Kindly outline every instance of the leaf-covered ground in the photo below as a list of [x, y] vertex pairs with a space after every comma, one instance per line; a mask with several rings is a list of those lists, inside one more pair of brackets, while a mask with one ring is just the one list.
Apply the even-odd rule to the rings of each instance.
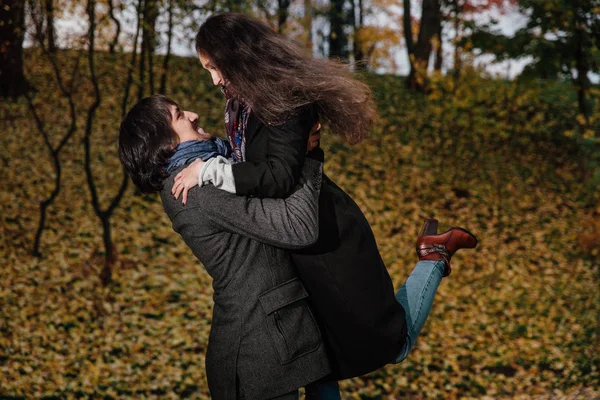
[[[551, 97], [560, 89], [549, 89], [531, 105], [524, 89], [491, 82], [476, 90], [441, 87], [424, 99], [407, 93], [399, 77], [369, 77], [376, 91], [382, 117], [368, 140], [353, 147], [326, 133], [322, 140], [327, 157], [326, 172], [357, 201], [369, 219], [396, 287], [400, 286], [415, 264], [414, 240], [425, 217], [436, 216], [444, 228], [459, 224], [471, 230], [481, 239], [477, 250], [459, 252], [453, 260], [453, 274], [442, 281], [432, 313], [409, 359], [363, 377], [340, 382], [344, 398], [363, 399], [437, 398], [600, 399], [599, 283], [598, 246], [600, 212], [591, 157], [560, 135], [570, 115], [552, 114], [551, 109], [572, 110], [569, 97]], [[111, 285], [103, 288], [98, 277], [102, 262], [102, 229], [91, 207], [83, 169], [82, 137], [90, 89], [83, 60], [78, 92], [78, 131], [62, 153], [63, 189], [49, 212], [48, 226], [42, 240], [41, 259], [29, 254], [39, 217], [38, 203], [51, 192], [55, 174], [47, 151], [24, 101], [0, 104], [2, 153], [0, 255], [3, 276], [0, 285], [0, 398], [208, 398], [204, 367], [212, 304], [211, 279], [172, 229], [157, 196], [140, 196], [131, 186], [112, 220], [113, 235], [119, 254]], [[93, 136], [93, 164], [104, 206], [117, 191], [121, 171], [115, 152], [125, 60], [100, 56], [102, 100]], [[200, 123], [209, 131], [222, 134], [222, 100], [194, 59], [175, 59], [169, 93], [185, 107], [200, 111]], [[38, 88], [35, 100], [56, 143], [68, 125], [67, 103], [59, 97], [48, 66], [39, 54], [28, 53], [29, 76]], [[64, 70], [73, 64], [63, 58]]]

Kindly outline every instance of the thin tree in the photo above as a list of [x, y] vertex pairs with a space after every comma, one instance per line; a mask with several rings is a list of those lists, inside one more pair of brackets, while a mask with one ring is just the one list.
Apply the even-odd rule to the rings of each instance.
[[88, 0], [87, 7], [87, 12], [89, 20], [88, 45], [88, 62], [90, 74], [90, 78], [93, 86], [93, 101], [88, 110], [86, 122], [85, 133], [83, 142], [85, 152], [84, 163], [87, 185], [91, 195], [92, 205], [95, 213], [102, 223], [103, 231], [103, 240], [105, 251], [105, 260], [103, 268], [100, 274], [100, 278], [103, 285], [108, 285], [112, 279], [112, 267], [116, 259], [116, 251], [112, 240], [110, 219], [114, 211], [119, 204], [126, 190], [128, 182], [128, 176], [123, 173], [123, 179], [117, 193], [110, 202], [108, 207], [102, 210], [91, 166], [91, 138], [96, 112], [100, 105], [102, 100], [95, 68], [95, 47], [96, 25], [95, 12], [96, 0]]
[[[131, 88], [133, 81], [133, 72], [136, 65], [137, 51], [139, 36], [141, 25], [141, 15], [138, 11], [137, 16], [137, 22], [131, 55], [131, 61], [129, 65], [125, 87], [123, 93], [124, 93], [122, 102], [121, 113], [122, 117], [124, 117], [127, 111], [128, 101]], [[143, 0], [138, 0], [137, 10], [141, 10], [143, 5]]]
[[57, 146], [53, 146], [46, 126], [39, 114], [31, 96], [28, 92], [25, 95], [29, 108], [38, 129], [44, 140], [45, 145], [51, 158], [55, 174], [54, 183], [54, 187], [49, 196], [40, 202], [39, 206], [40, 214], [40, 218], [34, 239], [32, 254], [37, 257], [43, 256], [40, 250], [42, 237], [46, 224], [48, 207], [52, 205], [60, 192], [61, 188], [62, 167], [60, 160], [60, 155], [61, 151], [71, 138], [77, 128], [77, 116], [74, 99], [74, 95], [79, 69], [79, 56], [75, 62], [70, 83], [67, 88], [63, 76], [63, 70], [58, 64], [56, 57], [45, 44], [43, 40], [39, 40], [38, 43], [51, 64], [55, 79], [59, 88], [61, 95], [67, 99], [69, 106], [69, 113], [70, 123], [65, 133], [61, 138]]
[[167, 8], [168, 16], [167, 43], [167, 47], [165, 56], [163, 60], [162, 74], [160, 80], [160, 84], [159, 93], [164, 94], [166, 93], [166, 87], [168, 72], [169, 65], [171, 54], [171, 50], [173, 34], [173, 17], [174, 9], [173, 5], [174, 1], [172, 0], [168, 0], [168, 10]]
[[[159, 5], [158, 0], [143, 0], [141, 11], [142, 17], [142, 38], [139, 71], [140, 76], [138, 90], [138, 100], [144, 97], [146, 86], [146, 73], [148, 76], [149, 90], [151, 94], [154, 93], [154, 74], [153, 57], [156, 46], [156, 23], [159, 11]], [[146, 67], [146, 60], [148, 63], [148, 67]], [[138, 8], [138, 14], [140, 11]]]
[[462, 13], [463, 15], [464, 4], [458, 0], [449, 0], [449, 12], [452, 16], [452, 22], [455, 36], [454, 41], [453, 64], [453, 75], [456, 80], [460, 74], [462, 68], [461, 49], [460, 41], [462, 28], [461, 19]]
[[277, 27], [279, 33], [283, 33], [285, 28], [286, 23], [289, 16], [289, 7], [292, 0], [277, 0], [278, 7], [277, 14], [278, 18], [277, 19], [278, 22]]
[[121, 24], [118, 18], [116, 18], [115, 11], [115, 7], [114, 0], [108, 0], [109, 12], [109, 17], [114, 23], [116, 27], [115, 34], [109, 45], [109, 52], [113, 55], [118, 44], [119, 38], [121, 31]]
[[159, 0], [146, 0], [144, 10], [144, 22], [142, 32], [142, 46], [146, 48], [146, 55], [148, 59], [148, 73], [149, 81], [148, 79], [150, 94], [155, 93], [154, 77], [154, 65], [153, 61], [156, 47], [157, 46], [156, 23], [159, 13]]
[[330, 25], [329, 44], [329, 57], [338, 57], [343, 59], [347, 59], [349, 54], [348, 49], [348, 38], [345, 29], [347, 22], [347, 17], [344, 9], [345, 1], [343, 0], [331, 0], [328, 15]]
[[353, 32], [353, 43], [352, 47], [355, 66], [357, 70], [365, 71], [368, 67], [361, 39], [362, 30], [364, 25], [364, 11], [363, 0], [351, 0], [351, 11], [352, 19], [351, 17]]
[[55, 53], [57, 49], [56, 40], [56, 35], [54, 19], [55, 15], [54, 14], [55, 7], [54, 6], [54, 0], [44, 0], [46, 21], [46, 37], [48, 46], [48, 52]]
[[443, 64], [444, 60], [443, 49], [442, 42], [443, 44], [443, 25], [440, 21], [438, 28], [437, 36], [438, 40], [435, 56], [434, 70], [440, 72], [442, 69]]
[[140, 0], [138, 10], [138, 18], [141, 22], [142, 40], [140, 51], [139, 69], [138, 88], [138, 100], [140, 100], [144, 97], [145, 85], [145, 75], [146, 77], [145, 65], [146, 57], [145, 57], [147, 49], [144, 40], [145, 24], [146, 2], [150, 0]]
[[304, 0], [304, 23], [306, 31], [307, 36], [306, 37], [306, 47], [312, 51], [313, 47], [313, 41], [312, 32], [313, 22], [312, 24], [313, 17], [312, 0]]
[[[581, 9], [575, 9], [573, 13], [573, 41], [575, 45], [574, 57], [575, 61], [576, 77], [572, 78], [575, 83], [577, 92], [579, 113], [583, 116], [585, 121], [584, 128], [588, 128], [590, 124], [590, 108], [587, 101], [588, 94], [591, 84], [587, 74], [591, 71], [590, 63], [590, 55], [592, 46], [593, 40], [592, 34], [594, 29], [592, 22], [588, 21], [586, 17], [586, 9], [582, 7]], [[600, 24], [596, 19], [595, 23], [599, 25], [594, 28], [599, 29]], [[600, 37], [600, 30], [594, 33]]]

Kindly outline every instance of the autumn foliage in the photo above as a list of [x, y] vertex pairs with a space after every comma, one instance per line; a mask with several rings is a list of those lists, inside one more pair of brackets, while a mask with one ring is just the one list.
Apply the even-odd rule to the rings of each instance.
[[[413, 243], [425, 217], [438, 217], [444, 229], [456, 224], [472, 230], [481, 239], [477, 250], [455, 255], [452, 275], [443, 280], [430, 317], [413, 353], [402, 363], [341, 383], [344, 399], [564, 398], [591, 399], [600, 397], [600, 362], [598, 320], [600, 309], [598, 236], [600, 215], [597, 143], [580, 131], [575, 96], [567, 83], [555, 82], [520, 83], [483, 79], [478, 72], [466, 69], [459, 78], [432, 77], [430, 93], [424, 95], [407, 92], [403, 78], [392, 76], [366, 76], [376, 93], [381, 118], [366, 141], [354, 147], [325, 132], [322, 139], [328, 175], [350, 193], [367, 215], [396, 287], [400, 286], [416, 262]], [[211, 320], [212, 297], [211, 279], [173, 230], [157, 196], [143, 197], [130, 187], [112, 219], [117, 254], [111, 285], [103, 286], [98, 275], [103, 265], [101, 229], [91, 205], [83, 171], [82, 128], [62, 150], [63, 189], [48, 213], [47, 230], [41, 245], [42, 259], [30, 255], [38, 214], [38, 204], [52, 188], [53, 166], [24, 101], [0, 104], [2, 176], [0, 242], [2, 281], [0, 288], [0, 398], [208, 398], [204, 360]], [[91, 139], [94, 174], [101, 194], [98, 201], [105, 206], [120, 184], [121, 169], [116, 154], [116, 136], [121, 113], [121, 81], [125, 79], [127, 61], [106, 53], [97, 53], [97, 70], [103, 97]], [[221, 136], [223, 98], [194, 59], [174, 58], [167, 92], [185, 107], [199, 112], [199, 124], [207, 131]], [[26, 52], [27, 75], [39, 90], [32, 99], [48, 127], [51, 140], [58, 140], [69, 123], [67, 100], [59, 97], [50, 66], [38, 52]], [[83, 58], [79, 83], [74, 94], [78, 110], [87, 110], [94, 98]], [[79, 52], [58, 52], [64, 70], [73, 70]], [[598, 129], [598, 94], [591, 127]]]

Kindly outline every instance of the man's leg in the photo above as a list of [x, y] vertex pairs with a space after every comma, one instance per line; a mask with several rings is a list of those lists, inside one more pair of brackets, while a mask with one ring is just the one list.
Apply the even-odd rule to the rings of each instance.
[[341, 400], [341, 396], [338, 383], [337, 381], [332, 381], [330, 382], [318, 382], [312, 383], [306, 386], [306, 400]]
[[396, 298], [404, 308], [406, 314], [407, 326], [407, 336], [404, 347], [396, 359], [397, 364], [407, 357], [424, 325], [429, 315], [437, 289], [442, 279], [446, 264], [445, 260], [439, 260], [437, 261], [419, 261], [406, 281], [396, 294]]
[[269, 399], [272, 400], [297, 400], [299, 399], [299, 395], [298, 390], [296, 390], [286, 394]]

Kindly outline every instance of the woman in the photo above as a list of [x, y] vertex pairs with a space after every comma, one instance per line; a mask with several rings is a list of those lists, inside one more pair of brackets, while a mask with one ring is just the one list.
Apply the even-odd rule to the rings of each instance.
[[[226, 130], [237, 163], [230, 165], [216, 161], [206, 163], [196, 161], [176, 177], [172, 192], [177, 196], [196, 184], [204, 185], [210, 183], [239, 195], [262, 197], [284, 197], [290, 194], [296, 183], [302, 166], [309, 132], [319, 119], [328, 124], [331, 130], [351, 143], [360, 142], [376, 117], [370, 88], [355, 79], [340, 65], [327, 60], [314, 59], [305, 51], [276, 33], [264, 24], [239, 14], [222, 14], [208, 18], [200, 28], [196, 38], [196, 47], [201, 64], [210, 72], [214, 84], [222, 87], [226, 97]], [[391, 362], [399, 362], [407, 356], [429, 313], [435, 292], [442, 278], [450, 273], [449, 259], [457, 249], [475, 247], [477, 240], [467, 231], [457, 227], [437, 236], [437, 220], [428, 221], [418, 242], [418, 253], [421, 261], [396, 295], [367, 220], [352, 199], [324, 175], [319, 204], [319, 239], [315, 245], [292, 254], [301, 279], [310, 295], [309, 299], [323, 329], [333, 362], [331, 379], [341, 379], [365, 374]]]

